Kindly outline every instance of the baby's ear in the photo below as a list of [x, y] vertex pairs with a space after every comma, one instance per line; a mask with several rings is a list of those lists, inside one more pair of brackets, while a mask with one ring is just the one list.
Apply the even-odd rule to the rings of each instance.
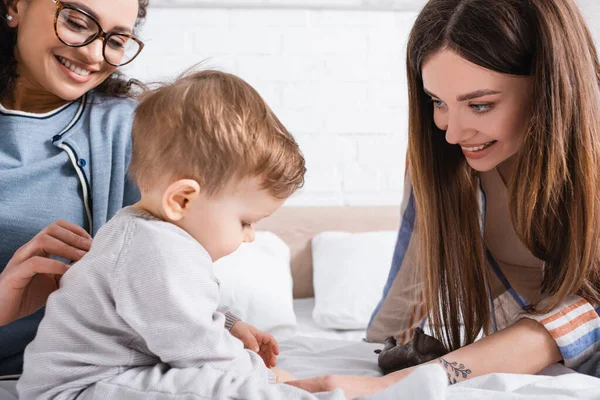
[[198, 197], [200, 193], [200, 186], [198, 182], [192, 179], [180, 179], [169, 185], [165, 191], [162, 198], [162, 206], [164, 214], [170, 221], [177, 221], [181, 220], [189, 209], [191, 201], [192, 201]]

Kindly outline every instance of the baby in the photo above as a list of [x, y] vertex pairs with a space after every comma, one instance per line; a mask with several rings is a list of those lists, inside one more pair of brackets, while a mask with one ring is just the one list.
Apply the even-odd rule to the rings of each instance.
[[[255, 223], [271, 214], [304, 183], [305, 162], [296, 142], [254, 89], [240, 78], [218, 71], [202, 71], [188, 75], [143, 97], [135, 114], [130, 174], [141, 189], [141, 202], [122, 210], [99, 231], [88, 254], [63, 276], [60, 289], [49, 297], [45, 315], [35, 339], [26, 349], [23, 375], [17, 386], [21, 400], [66, 399], [170, 399], [239, 398], [307, 399], [315, 397], [292, 386], [276, 384], [278, 372], [267, 368], [274, 366], [279, 347], [272, 336], [240, 321], [226, 309], [219, 309], [219, 283], [213, 274], [213, 262], [233, 252], [244, 242], [253, 242]], [[343, 398], [340, 393], [330, 393], [326, 398]], [[235, 336], [245, 339], [248, 350]]]

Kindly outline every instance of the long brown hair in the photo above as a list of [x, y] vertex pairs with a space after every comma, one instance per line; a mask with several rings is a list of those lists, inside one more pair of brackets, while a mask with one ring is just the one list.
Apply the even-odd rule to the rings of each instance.
[[430, 0], [419, 15], [410, 34], [407, 56], [407, 73], [409, 93], [409, 167], [414, 186], [425, 297], [434, 331], [452, 350], [473, 342], [480, 331], [490, 332], [490, 309], [488, 298], [485, 247], [481, 234], [476, 173], [469, 167], [459, 147], [448, 144], [443, 133], [433, 122], [433, 108], [423, 88], [421, 69], [425, 57], [441, 49], [451, 50], [472, 63], [500, 73], [533, 77], [533, 102], [523, 145], [516, 157], [514, 170], [520, 172], [508, 181], [509, 205], [513, 226], [524, 244], [545, 266], [540, 289], [546, 301], [531, 306], [530, 312], [548, 312], [567, 296], [575, 293], [592, 300], [600, 301], [600, 231], [598, 225], [600, 210], [600, 68], [592, 38], [575, 3], [570, 0]]
[[[0, 99], [13, 91], [18, 77], [17, 68], [17, 63], [14, 56], [14, 46], [16, 45], [17, 35], [16, 29], [11, 28], [8, 24], [6, 18], [8, 11], [8, 7], [15, 0], [0, 0]], [[110, 96], [121, 97], [127, 97], [133, 95], [134, 91], [134, 86], [139, 83], [135, 80], [126, 80], [118, 69], [95, 89]], [[137, 20], [135, 26], [138, 27], [145, 21], [149, 4], [149, 0], [138, 0], [139, 6]]]

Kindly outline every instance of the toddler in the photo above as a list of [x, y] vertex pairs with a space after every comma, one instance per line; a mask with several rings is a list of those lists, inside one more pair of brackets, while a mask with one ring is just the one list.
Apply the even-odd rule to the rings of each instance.
[[[314, 399], [313, 395], [291, 386], [276, 383], [279, 372], [268, 369], [274, 365], [279, 347], [272, 336], [240, 321], [226, 309], [219, 309], [219, 283], [213, 274], [213, 262], [235, 251], [241, 243], [253, 241], [255, 223], [273, 213], [304, 182], [305, 162], [296, 142], [254, 89], [240, 78], [218, 71], [203, 71], [190, 74], [143, 97], [135, 114], [130, 174], [140, 188], [143, 197], [137, 204], [123, 209], [98, 232], [89, 253], [63, 276], [59, 290], [49, 297], [45, 315], [35, 339], [26, 349], [23, 375], [17, 385], [21, 400], [68, 399], [179, 399], [232, 398]], [[344, 398], [340, 393], [329, 393], [326, 398]]]

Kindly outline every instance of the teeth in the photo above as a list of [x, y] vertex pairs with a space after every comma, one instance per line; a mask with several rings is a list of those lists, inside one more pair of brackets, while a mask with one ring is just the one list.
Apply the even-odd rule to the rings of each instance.
[[70, 63], [70, 62], [59, 56], [57, 56], [57, 57], [59, 61], [73, 72], [81, 76], [88, 76], [90, 73], [90, 71], [80, 68]]
[[468, 151], [473, 152], [480, 151], [488, 147], [494, 143], [496, 142], [494, 141], [492, 141], [476, 147], [465, 147], [461, 146], [461, 147], [464, 151]]

